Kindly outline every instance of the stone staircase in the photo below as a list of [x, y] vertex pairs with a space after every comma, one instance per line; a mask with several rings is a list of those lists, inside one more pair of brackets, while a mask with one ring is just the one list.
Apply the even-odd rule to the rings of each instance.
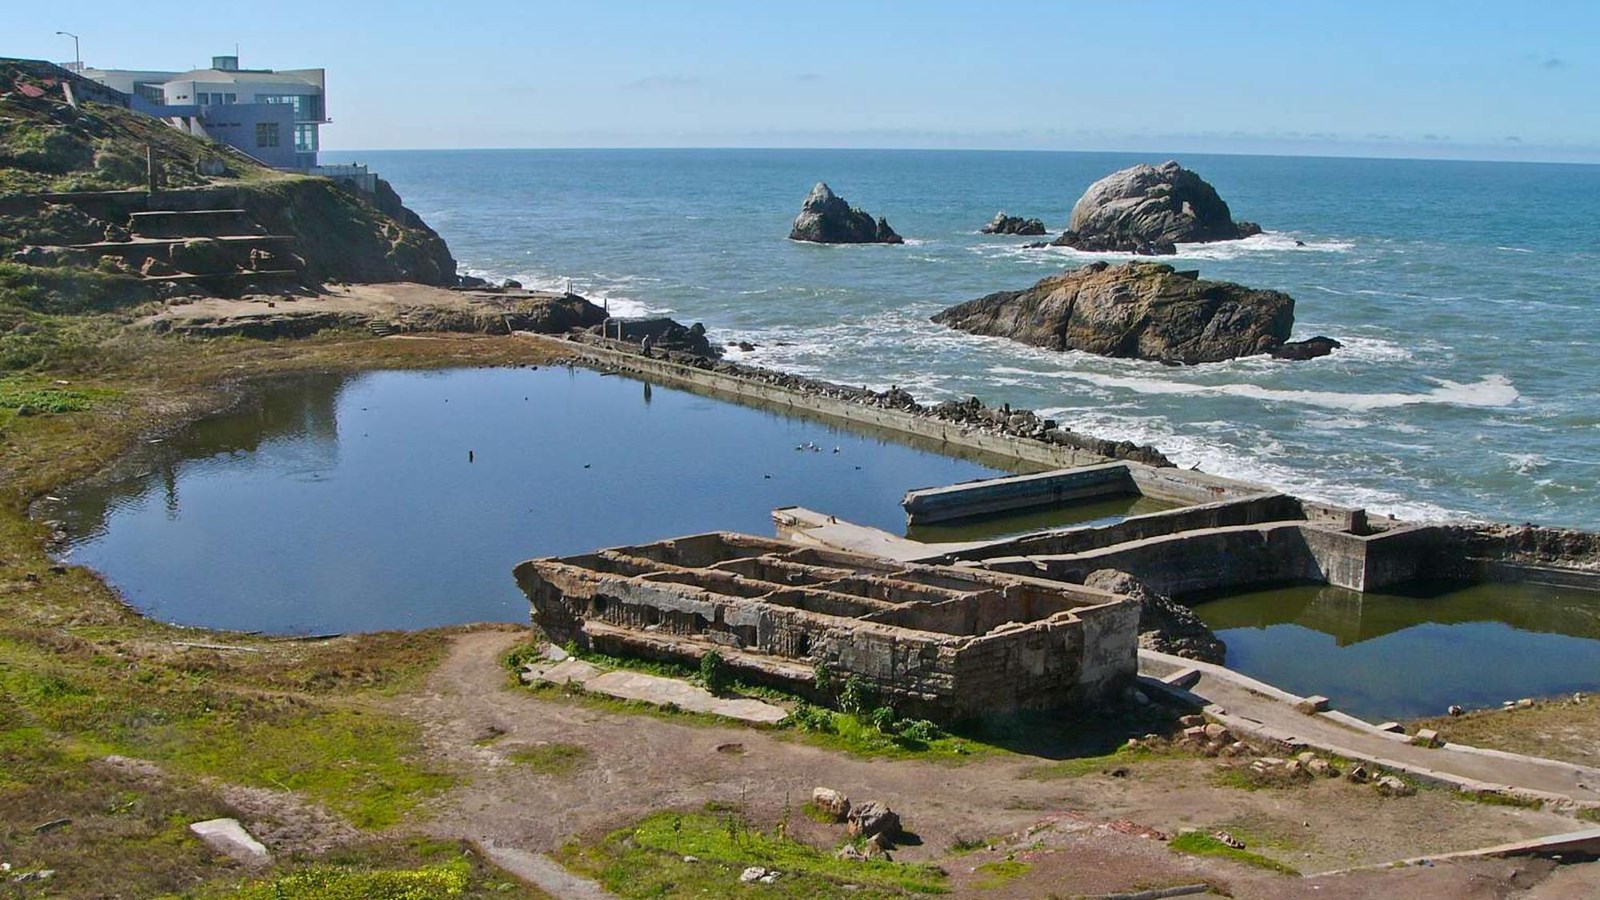
[[[215, 208], [178, 209], [149, 207], [125, 212], [125, 221], [119, 225], [107, 209], [93, 219], [105, 223], [103, 240], [53, 247], [30, 248], [31, 260], [49, 264], [63, 264], [134, 275], [146, 280], [173, 283], [196, 283], [217, 290], [297, 284], [305, 263], [294, 251], [295, 236], [269, 233], [244, 210], [219, 205]], [[71, 203], [69, 196], [52, 199]]]

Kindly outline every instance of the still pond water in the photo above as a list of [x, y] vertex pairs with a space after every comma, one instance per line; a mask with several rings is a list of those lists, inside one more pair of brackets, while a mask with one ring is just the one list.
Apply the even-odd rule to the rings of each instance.
[[1532, 584], [1420, 585], [1404, 594], [1365, 594], [1329, 586], [1303, 586], [1257, 591], [1199, 603], [1197, 613], [1227, 643], [1227, 666], [1301, 695], [1321, 694], [1332, 698], [1337, 709], [1377, 721], [1440, 714], [1454, 703], [1470, 708], [1499, 706], [1504, 700], [1600, 689], [1600, 593]]
[[412, 628], [485, 620], [526, 621], [529, 607], [510, 574], [520, 560], [715, 530], [772, 535], [771, 509], [796, 504], [902, 534], [906, 522], [900, 503], [905, 490], [1003, 474], [999, 470], [800, 420], [589, 370], [547, 367], [375, 373], [298, 379], [275, 386], [241, 411], [210, 419], [153, 446], [114, 475], [76, 491], [40, 512], [65, 523], [72, 561], [101, 571], [136, 608], [160, 620], [227, 629], [306, 633]]
[[[111, 472], [39, 510], [66, 525], [69, 560], [96, 568], [138, 609], [160, 620], [218, 628], [277, 633], [321, 633], [421, 627], [487, 620], [526, 621], [529, 610], [509, 571], [520, 560], [714, 530], [772, 534], [771, 509], [796, 504], [899, 534], [907, 530], [900, 501], [906, 490], [1004, 474], [993, 468], [802, 420], [583, 369], [548, 367], [305, 377], [264, 389], [257, 401], [149, 445]], [[1208, 600], [1198, 611], [1228, 644], [1228, 665], [1300, 694], [1323, 693], [1346, 711], [1376, 719], [1438, 713], [1450, 704], [1494, 705], [1506, 698], [1600, 688], [1600, 595], [1531, 586], [1492, 585], [1407, 596], [1362, 595], [1327, 587], [1287, 588]], [[920, 528], [911, 535], [922, 540], [971, 540], [1041, 527], [1108, 521], [1160, 508], [1132, 497], [1108, 502]]]

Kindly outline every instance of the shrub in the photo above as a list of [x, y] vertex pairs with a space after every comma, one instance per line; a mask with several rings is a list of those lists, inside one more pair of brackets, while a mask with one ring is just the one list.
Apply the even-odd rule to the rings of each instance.
[[916, 720], [902, 720], [898, 727], [899, 734], [902, 738], [912, 741], [926, 743], [936, 740], [941, 734], [940, 729], [931, 721], [924, 719]]
[[870, 722], [877, 731], [883, 734], [895, 734], [896, 716], [895, 712], [891, 707], [883, 706], [872, 710], [869, 716]]
[[719, 652], [714, 650], [706, 653], [701, 659], [699, 672], [702, 683], [707, 690], [716, 695], [721, 695], [727, 692], [731, 686], [732, 678], [731, 668]]
[[856, 675], [852, 674], [846, 680], [838, 696], [838, 705], [841, 710], [852, 715], [860, 715], [872, 707], [873, 691]]
[[833, 712], [802, 702], [795, 707], [783, 724], [805, 731], [821, 733], [836, 733], [837, 727]]

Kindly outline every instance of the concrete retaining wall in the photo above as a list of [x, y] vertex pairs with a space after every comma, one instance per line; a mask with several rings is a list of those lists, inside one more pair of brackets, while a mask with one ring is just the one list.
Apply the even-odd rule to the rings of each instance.
[[1264, 494], [1252, 497], [1131, 517], [1108, 525], [1045, 532], [992, 543], [952, 553], [940, 561], [975, 560], [999, 556], [1061, 555], [1083, 553], [1120, 544], [1206, 529], [1296, 520], [1297, 506], [1293, 498], [1279, 494]]
[[1102, 465], [977, 481], [941, 487], [917, 489], [907, 492], [902, 503], [912, 524], [922, 524], [1110, 496], [1120, 496], [1136, 493], [1127, 463], [1108, 463]]

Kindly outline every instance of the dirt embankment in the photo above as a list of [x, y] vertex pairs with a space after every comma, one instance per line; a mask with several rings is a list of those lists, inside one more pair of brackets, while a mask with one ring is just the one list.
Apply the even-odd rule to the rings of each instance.
[[240, 335], [255, 338], [301, 337], [334, 328], [364, 328], [380, 335], [415, 333], [459, 333], [505, 335], [515, 331], [558, 333], [597, 324], [605, 319], [604, 311], [578, 296], [526, 291], [448, 290], [411, 283], [334, 285], [318, 292], [253, 295], [240, 298], [203, 298], [173, 302], [135, 324], [156, 332], [172, 332], [200, 336]]

